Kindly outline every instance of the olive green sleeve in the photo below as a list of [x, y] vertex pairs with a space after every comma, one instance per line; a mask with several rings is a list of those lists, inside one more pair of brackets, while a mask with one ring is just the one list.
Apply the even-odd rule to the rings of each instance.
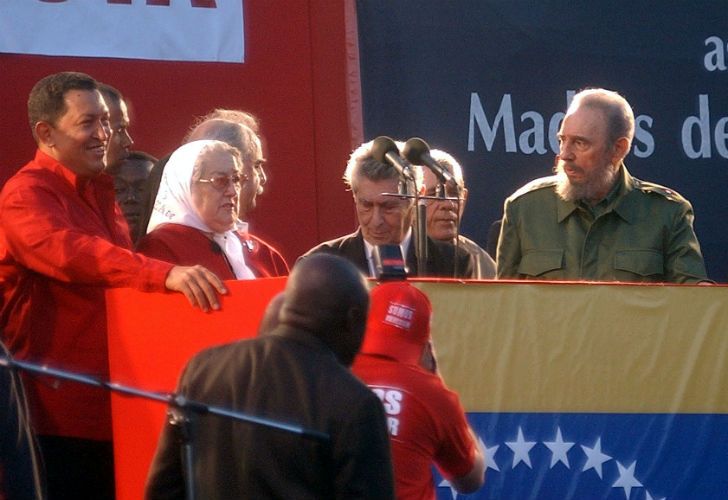
[[518, 269], [521, 258], [521, 243], [515, 217], [513, 213], [513, 206], [509, 199], [505, 201], [504, 208], [504, 215], [502, 221], [498, 245], [496, 262], [498, 279], [513, 279], [518, 278]]
[[665, 272], [666, 282], [677, 283], [695, 283], [708, 280], [704, 262], [699, 243], [693, 227], [694, 216], [692, 207], [688, 202], [680, 203], [680, 210], [675, 210], [671, 222], [672, 226], [665, 252]]

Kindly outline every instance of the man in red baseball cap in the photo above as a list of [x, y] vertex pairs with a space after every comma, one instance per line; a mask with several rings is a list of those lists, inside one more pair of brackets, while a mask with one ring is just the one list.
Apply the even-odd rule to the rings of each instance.
[[400, 499], [435, 499], [435, 488], [430, 466], [433, 462], [442, 474], [459, 493], [472, 493], [484, 484], [485, 463], [483, 451], [467, 421], [457, 394], [449, 389], [437, 372], [430, 332], [432, 305], [425, 294], [407, 282], [386, 282], [375, 287], [370, 293], [370, 308], [364, 342], [351, 370], [381, 398], [386, 413], [394, 466], [396, 496]]

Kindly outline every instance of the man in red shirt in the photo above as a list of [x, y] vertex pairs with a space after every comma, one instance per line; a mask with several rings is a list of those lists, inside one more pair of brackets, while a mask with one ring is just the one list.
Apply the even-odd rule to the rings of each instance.
[[[34, 85], [28, 100], [29, 122], [38, 147], [35, 157], [6, 183], [0, 195], [0, 329], [10, 351], [17, 358], [108, 380], [108, 368], [105, 288], [130, 287], [145, 291], [181, 291], [193, 305], [205, 310], [220, 308], [217, 294], [227, 292], [222, 282], [206, 268], [175, 266], [133, 253], [126, 223], [114, 198], [113, 179], [103, 172], [109, 132], [109, 113], [94, 79], [82, 73], [65, 72], [47, 76]], [[113, 498], [113, 463], [109, 393], [100, 389], [43, 377], [25, 379], [33, 426], [37, 432], [46, 468], [50, 498]]]
[[370, 293], [370, 308], [364, 342], [351, 370], [381, 398], [386, 413], [393, 458], [397, 499], [435, 499], [435, 488], [430, 466], [433, 462], [442, 474], [459, 493], [472, 493], [484, 484], [485, 464], [483, 452], [468, 424], [457, 394], [447, 388], [437, 371], [430, 333], [432, 307], [426, 295], [406, 282], [389, 282], [377, 286]]

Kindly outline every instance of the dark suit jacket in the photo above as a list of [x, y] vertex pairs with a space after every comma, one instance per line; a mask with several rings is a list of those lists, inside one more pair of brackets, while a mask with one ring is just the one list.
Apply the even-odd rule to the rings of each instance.
[[144, 193], [141, 202], [141, 206], [138, 227], [138, 234], [131, 239], [138, 242], [146, 233], [147, 227], [153, 211], [154, 205], [161, 181], [164, 169], [171, 156], [171, 153], [163, 158], [158, 160], [153, 166], [145, 183]]
[[[427, 277], [464, 278], [475, 278], [473, 264], [471, 255], [462, 248], [458, 248], [457, 258], [455, 252], [456, 248], [452, 244], [436, 241], [428, 237], [427, 242], [428, 253], [427, 264]], [[327, 253], [343, 256], [356, 265], [366, 276], [370, 275], [362, 233], [360, 228], [357, 232], [332, 240], [322, 243], [307, 252], [303, 257], [316, 253]], [[409, 251], [406, 260], [410, 276], [421, 276], [418, 272], [417, 257], [414, 251]], [[457, 264], [457, 276], [453, 275], [455, 261]]]
[[[340, 364], [331, 350], [313, 334], [283, 325], [259, 337], [209, 349], [198, 354], [186, 365], [177, 390], [190, 399], [256, 416], [296, 425], [329, 435], [330, 441], [325, 443], [288, 432], [208, 414], [200, 416], [192, 430], [196, 458], [193, 465], [196, 484], [196, 498], [207, 500], [249, 498], [331, 499], [392, 498], [394, 494], [393, 474], [384, 412], [379, 398]], [[150, 471], [146, 493], [148, 499], [184, 498], [184, 478], [175, 429], [166, 423]]]

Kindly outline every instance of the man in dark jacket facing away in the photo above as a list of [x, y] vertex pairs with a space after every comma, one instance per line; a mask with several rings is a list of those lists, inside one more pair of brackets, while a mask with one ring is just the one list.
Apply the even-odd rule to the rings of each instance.
[[[362, 275], [344, 258], [325, 254], [308, 257], [295, 266], [285, 289], [277, 326], [256, 338], [206, 350], [192, 358], [183, 372], [178, 390], [187, 398], [298, 426], [329, 435], [329, 441], [321, 441], [282, 431], [206, 414], [197, 420], [192, 430], [195, 461], [193, 465], [196, 494], [199, 498], [392, 498], [394, 493], [391, 460], [383, 410], [378, 398], [347, 370], [361, 346], [368, 309], [368, 293]], [[168, 424], [164, 429], [150, 472], [146, 492], [148, 498], [185, 498], [183, 470], [174, 428]]]

